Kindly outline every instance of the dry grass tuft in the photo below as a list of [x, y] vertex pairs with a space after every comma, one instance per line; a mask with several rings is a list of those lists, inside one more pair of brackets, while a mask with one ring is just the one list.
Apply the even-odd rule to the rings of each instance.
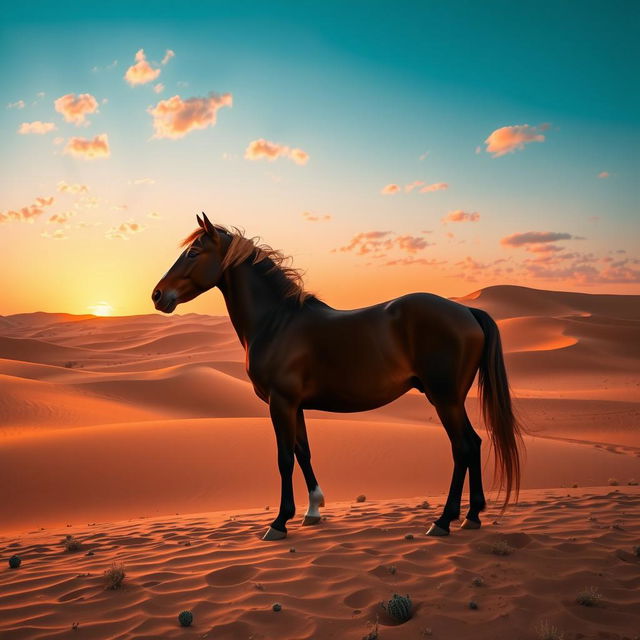
[[535, 629], [537, 636], [537, 640], [564, 640], [564, 634], [556, 626], [552, 625], [549, 621], [544, 620], [539, 622]]
[[515, 549], [509, 545], [505, 540], [499, 540], [501, 541], [494, 542], [491, 547], [491, 551], [494, 555], [505, 556], [511, 555]]
[[619, 481], [615, 478], [609, 478], [608, 481], [608, 485], [611, 486], [617, 486], [619, 485]]
[[76, 552], [82, 549], [82, 543], [71, 535], [67, 535], [62, 541], [62, 543], [66, 552]]
[[576, 597], [576, 602], [582, 606], [591, 607], [597, 606], [601, 599], [602, 595], [596, 587], [592, 586], [580, 592]]
[[105, 589], [110, 590], [115, 590], [120, 588], [126, 575], [125, 569], [123, 563], [118, 563], [114, 562], [111, 567], [104, 572]]

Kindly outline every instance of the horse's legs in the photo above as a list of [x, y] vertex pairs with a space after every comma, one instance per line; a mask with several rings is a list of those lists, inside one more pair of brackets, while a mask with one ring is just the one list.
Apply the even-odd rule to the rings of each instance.
[[469, 486], [470, 500], [469, 509], [465, 519], [461, 525], [461, 528], [470, 529], [476, 529], [480, 527], [480, 522], [479, 513], [486, 508], [486, 504], [482, 482], [481, 459], [481, 439], [473, 428], [467, 416], [465, 434], [469, 447]]
[[264, 536], [262, 540], [275, 540], [285, 538], [287, 533], [286, 522], [294, 516], [295, 512], [292, 477], [294, 464], [294, 452], [296, 436], [297, 416], [297, 408], [289, 401], [277, 394], [272, 394], [269, 403], [270, 413], [276, 436], [278, 456], [278, 466], [281, 478], [281, 499], [279, 511], [277, 516]]
[[468, 462], [468, 441], [465, 437], [466, 423], [466, 416], [463, 404], [436, 404], [436, 409], [451, 442], [454, 466], [448, 497], [442, 514], [439, 519], [434, 522], [426, 534], [430, 536], [441, 536], [448, 535], [450, 522], [459, 519], [461, 498]]
[[311, 465], [311, 455], [303, 412], [300, 408], [297, 418], [297, 425], [295, 453], [298, 463], [303, 473], [309, 493], [309, 506], [303, 521], [303, 525], [312, 525], [320, 522], [320, 514], [319, 507], [325, 505], [324, 496], [319, 486]]

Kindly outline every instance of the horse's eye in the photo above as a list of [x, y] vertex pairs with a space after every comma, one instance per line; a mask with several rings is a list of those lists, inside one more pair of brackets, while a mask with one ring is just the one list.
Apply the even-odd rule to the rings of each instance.
[[196, 250], [192, 248], [187, 253], [187, 257], [190, 258], [196, 258], [199, 252]]

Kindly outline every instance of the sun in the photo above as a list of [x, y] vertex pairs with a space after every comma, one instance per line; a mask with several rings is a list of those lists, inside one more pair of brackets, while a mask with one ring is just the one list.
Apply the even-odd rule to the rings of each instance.
[[113, 311], [113, 307], [106, 302], [102, 301], [88, 307], [92, 314], [98, 316], [110, 316]]

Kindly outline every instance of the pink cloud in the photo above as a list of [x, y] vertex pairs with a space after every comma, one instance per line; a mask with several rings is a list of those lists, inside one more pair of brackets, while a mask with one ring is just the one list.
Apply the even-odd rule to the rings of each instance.
[[55, 214], [49, 217], [48, 222], [51, 223], [64, 224], [68, 222], [72, 217], [76, 215], [75, 211], [70, 210]]
[[523, 125], [505, 126], [493, 131], [485, 141], [486, 147], [486, 151], [495, 157], [499, 157], [509, 153], [524, 149], [525, 144], [533, 142], [544, 142], [545, 136], [539, 132], [542, 128], [538, 129], [525, 124]]
[[73, 137], [69, 139], [64, 149], [63, 153], [86, 159], [93, 159], [106, 157], [110, 157], [110, 151], [107, 134], [98, 134], [92, 139]]
[[165, 85], [164, 84], [160, 82], [155, 85], [154, 84], [153, 91], [157, 94], [161, 93], [165, 89]]
[[609, 172], [605, 171], [601, 171], [597, 176], [597, 178], [604, 179], [609, 178], [610, 176]]
[[38, 134], [42, 135], [50, 132], [56, 130], [56, 125], [51, 122], [34, 121], [32, 122], [23, 122], [18, 129], [18, 133], [23, 135], [28, 134]]
[[308, 154], [302, 150], [297, 148], [292, 149], [288, 146], [262, 139], [258, 139], [251, 142], [246, 149], [244, 157], [249, 160], [256, 160], [265, 159], [272, 162], [281, 157], [287, 157], [297, 164], [302, 165], [306, 164], [309, 158]]
[[421, 193], [425, 193], [449, 189], [449, 184], [442, 182], [431, 184], [423, 187], [420, 190]]
[[162, 100], [154, 107], [150, 107], [147, 111], [153, 116], [154, 138], [163, 138], [176, 139], [181, 138], [191, 131], [205, 128], [216, 125], [217, 112], [221, 107], [232, 107], [232, 95], [228, 93], [220, 95], [211, 93], [208, 97], [195, 97], [183, 100], [178, 94], [166, 100]]
[[404, 188], [406, 192], [410, 192], [414, 190], [416, 188], [424, 184], [424, 182], [419, 180], [417, 180], [413, 182], [406, 185], [405, 186]]
[[153, 69], [145, 57], [144, 49], [140, 49], [135, 55], [135, 64], [129, 67], [124, 75], [124, 79], [132, 86], [144, 84], [151, 82], [157, 79], [161, 72], [160, 68]]
[[87, 124], [86, 115], [97, 112], [98, 108], [98, 103], [95, 97], [90, 94], [81, 94], [77, 96], [74, 94], [67, 94], [54, 101], [55, 110], [62, 114], [64, 118], [67, 122], [72, 122], [78, 126]]
[[7, 109], [22, 109], [26, 106], [24, 100], [20, 100], [10, 103], [7, 104]]
[[413, 254], [424, 249], [431, 245], [423, 238], [418, 236], [406, 235], [395, 236], [392, 231], [370, 231], [357, 233], [346, 246], [337, 248], [341, 252], [354, 252], [358, 255], [374, 254], [373, 258], [384, 258], [387, 254], [381, 254], [382, 251], [389, 251], [396, 249], [406, 253]]
[[133, 235], [142, 231], [145, 227], [131, 220], [112, 227], [106, 232], [105, 237], [108, 239], [121, 239], [128, 240]]
[[167, 49], [165, 55], [162, 60], [160, 64], [165, 65], [174, 57], [175, 57], [175, 53], [172, 49]]
[[392, 195], [398, 193], [401, 189], [402, 188], [398, 185], [393, 183], [391, 183], [382, 188], [380, 193], [383, 195]]
[[302, 215], [305, 220], [311, 222], [315, 222], [330, 221], [333, 217], [330, 215], [315, 215], [310, 212], [306, 211]]
[[549, 232], [529, 231], [531, 232], [518, 233], [502, 238], [500, 242], [503, 246], [514, 247], [519, 247], [524, 245], [533, 244], [553, 242], [561, 240], [576, 239], [571, 234], [564, 232]]
[[466, 212], [462, 210], [456, 210], [449, 212], [446, 216], [442, 218], [442, 222], [446, 224], [450, 222], [477, 222], [480, 218], [480, 214], [477, 212]]
[[87, 185], [79, 184], [69, 184], [64, 181], [60, 181], [57, 185], [57, 191], [65, 193], [75, 194], [84, 193], [88, 193], [89, 189]]
[[54, 197], [37, 197], [34, 203], [16, 210], [9, 210], [4, 212], [0, 212], [0, 224], [14, 221], [31, 222], [36, 218], [44, 213], [45, 209], [54, 203]]

